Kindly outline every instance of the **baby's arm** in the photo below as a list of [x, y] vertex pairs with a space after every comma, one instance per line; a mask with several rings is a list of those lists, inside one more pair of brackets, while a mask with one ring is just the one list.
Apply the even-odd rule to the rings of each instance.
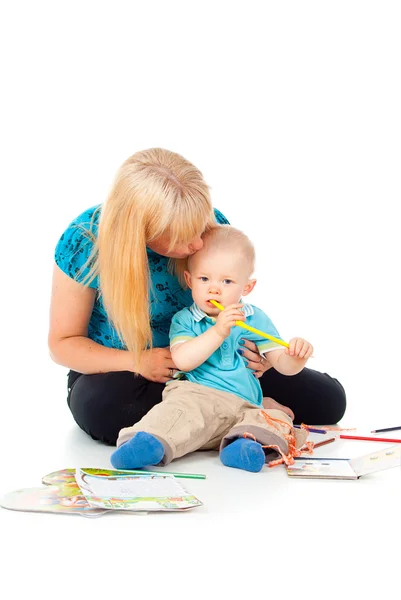
[[245, 321], [245, 316], [240, 310], [242, 304], [233, 304], [225, 308], [218, 316], [216, 320], [216, 324], [200, 335], [189, 340], [176, 344], [171, 347], [171, 352], [173, 361], [178, 369], [187, 372], [196, 368], [207, 360], [221, 345], [226, 338], [230, 335], [231, 329], [238, 320]]
[[313, 352], [313, 348], [311, 344], [302, 338], [292, 338], [289, 343], [290, 344], [289, 348], [277, 350], [273, 350], [264, 354], [265, 358], [273, 368], [284, 375], [294, 375], [302, 371]]
[[172, 359], [178, 369], [187, 372], [196, 368], [208, 359], [220, 346], [224, 340], [217, 332], [214, 326], [202, 334], [190, 340], [179, 343], [171, 348]]

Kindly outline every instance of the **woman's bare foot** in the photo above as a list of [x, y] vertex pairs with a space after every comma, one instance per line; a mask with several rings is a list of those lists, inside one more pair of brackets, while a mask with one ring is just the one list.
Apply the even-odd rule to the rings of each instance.
[[268, 397], [263, 397], [263, 407], [266, 409], [277, 409], [282, 411], [288, 415], [293, 421], [294, 419], [294, 414], [292, 410], [288, 407], [281, 404], [277, 402], [272, 398]]

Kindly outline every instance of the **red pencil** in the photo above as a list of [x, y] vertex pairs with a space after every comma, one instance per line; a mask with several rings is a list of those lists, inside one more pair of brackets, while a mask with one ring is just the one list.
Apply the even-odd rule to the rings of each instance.
[[396, 443], [401, 443], [401, 439], [382, 438], [374, 437], [353, 436], [351, 435], [342, 435], [338, 436], [342, 439], [358, 440], [375, 441], [381, 442]]

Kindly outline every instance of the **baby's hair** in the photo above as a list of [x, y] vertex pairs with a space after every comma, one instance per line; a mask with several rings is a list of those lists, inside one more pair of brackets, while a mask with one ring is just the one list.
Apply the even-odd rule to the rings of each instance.
[[[255, 251], [254, 246], [250, 239], [241, 231], [229, 225], [215, 225], [201, 236], [206, 250], [210, 247], [217, 248], [220, 250], [240, 251], [244, 259], [248, 261], [249, 265], [249, 274], [251, 275], [255, 269]], [[190, 267], [190, 259], [188, 262]]]

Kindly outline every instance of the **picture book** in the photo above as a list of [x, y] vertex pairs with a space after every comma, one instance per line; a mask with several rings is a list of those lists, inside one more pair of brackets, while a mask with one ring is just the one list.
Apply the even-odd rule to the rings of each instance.
[[61, 514], [77, 514], [87, 517], [97, 517], [107, 512], [105, 510], [91, 507], [85, 497], [82, 493], [75, 479], [75, 469], [65, 469], [65, 470], [54, 472], [44, 477], [42, 481], [45, 485], [41, 487], [19, 489], [9, 493], [0, 498], [0, 506], [7, 509], [19, 511], [38, 512], [43, 512]]
[[140, 474], [136, 473], [131, 475], [126, 472], [110, 471], [101, 471], [94, 469], [76, 469], [75, 478], [83, 494], [91, 507], [104, 509], [144, 511], [165, 510], [183, 510], [202, 505], [200, 501], [192, 495], [188, 493], [181, 483], [172, 475], [163, 475], [148, 473]]
[[287, 474], [291, 477], [355, 480], [365, 475], [394, 467], [401, 467], [401, 449], [400, 445], [395, 445], [354, 459], [338, 458], [329, 458], [301, 457], [295, 458], [295, 463], [287, 467]]
[[0, 506], [11, 510], [56, 513], [61, 514], [77, 514], [87, 517], [97, 517], [114, 510], [137, 512], [162, 511], [180, 511], [203, 505], [198, 499], [187, 491], [173, 475], [156, 475], [149, 473], [131, 475], [127, 472], [92, 468], [82, 468], [78, 469], [66, 469], [50, 473], [42, 478], [43, 487], [18, 489], [0, 498]]

